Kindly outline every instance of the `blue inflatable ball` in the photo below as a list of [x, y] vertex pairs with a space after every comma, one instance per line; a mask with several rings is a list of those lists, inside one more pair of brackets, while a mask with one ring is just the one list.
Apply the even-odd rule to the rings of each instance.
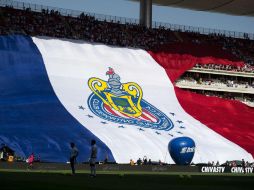
[[195, 143], [192, 138], [186, 137], [179, 137], [171, 140], [168, 145], [168, 149], [171, 156], [174, 161], [177, 165], [189, 165], [191, 162], [194, 156], [195, 150]]

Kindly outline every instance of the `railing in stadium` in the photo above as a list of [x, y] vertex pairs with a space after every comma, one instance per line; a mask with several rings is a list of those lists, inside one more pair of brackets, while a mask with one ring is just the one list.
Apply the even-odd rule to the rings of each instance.
[[[42, 10], [43, 9], [48, 10], [52, 10], [60, 12], [61, 15], [66, 16], [78, 17], [82, 12], [86, 15], [91, 16], [100, 21], [104, 21], [118, 23], [125, 24], [129, 23], [130, 24], [139, 24], [139, 20], [134, 18], [128, 18], [109, 15], [107, 15], [92, 13], [81, 11], [66, 9], [54, 7], [35, 4], [8, 0], [0, 0], [0, 6], [4, 7], [5, 6], [10, 6], [16, 9], [24, 9], [29, 8], [33, 11], [37, 12], [41, 12]], [[248, 33], [232, 31], [215, 29], [199, 27], [190, 26], [174, 24], [167, 23], [161, 22], [153, 21], [152, 26], [154, 28], [164, 27], [165, 29], [169, 29], [174, 31], [193, 32], [197, 32], [201, 34], [222, 34], [228, 37], [239, 38], [247, 38], [254, 40], [254, 34], [252, 33]]]

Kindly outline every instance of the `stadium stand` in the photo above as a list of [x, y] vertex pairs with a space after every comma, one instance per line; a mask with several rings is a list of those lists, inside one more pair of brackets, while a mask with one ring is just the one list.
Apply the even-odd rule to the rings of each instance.
[[[223, 98], [228, 98], [238, 100], [250, 106], [253, 106], [253, 95], [254, 91], [253, 90], [254, 84], [253, 79], [253, 75], [251, 74], [253, 71], [252, 67], [248, 67], [246, 66], [237, 68], [229, 65], [227, 66], [212, 64], [208, 64], [203, 67], [199, 65], [196, 65], [196, 68], [193, 69], [181, 76], [181, 78], [176, 81], [176, 86], [187, 89], [192, 89], [197, 91], [194, 92], [199, 92], [211, 96], [215, 96]], [[224, 93], [217, 93], [222, 92]]]
[[[246, 64], [253, 65], [253, 49], [254, 45], [252, 40], [246, 39], [238, 39], [224, 36], [216, 33], [207, 35], [191, 32], [172, 31], [163, 27], [149, 29], [136, 24], [123, 24], [97, 20], [92, 16], [86, 15], [82, 12], [78, 17], [62, 16], [59, 11], [42, 9], [41, 12], [37, 12], [33, 11], [29, 8], [25, 8], [21, 10], [7, 6], [1, 8], [2, 15], [1, 20], [1, 34], [21, 33], [32, 36], [37, 35], [63, 38], [88, 40], [92, 42], [99, 42], [107, 44], [128, 47], [137, 47], [149, 50], [155, 50], [172, 49], [171, 52], [184, 53], [188, 53], [188, 51], [192, 50], [192, 55], [199, 56], [208, 54], [212, 56], [216, 56], [222, 58], [227, 58], [231, 60], [244, 60]], [[193, 50], [194, 46], [196, 50]]]
[[[250, 106], [254, 105], [254, 75], [254, 41], [247, 36], [243, 39], [234, 38], [219, 34], [214, 33], [206, 35], [190, 31], [174, 31], [165, 27], [151, 28], [146, 28], [137, 24], [128, 23], [124, 24], [117, 22], [110, 22], [106, 20], [98, 20], [93, 16], [82, 13], [76, 17], [65, 15], [61, 15], [61, 12], [42, 8], [40, 11], [34, 11], [30, 8], [16, 9], [9, 5], [0, 7], [0, 35], [4, 36], [18, 34], [24, 36], [44, 36], [63, 39], [84, 40], [93, 43], [101, 43], [115, 47], [119, 47], [140, 48], [148, 51], [153, 58], [165, 69], [172, 82], [175, 82], [175, 90], [177, 95], [182, 94], [191, 97], [196, 100], [203, 97], [202, 95], [219, 97], [225, 99], [238, 100]], [[238, 102], [236, 102], [237, 108], [245, 111], [239, 116], [244, 118], [244, 114], [248, 115], [243, 122], [243, 132], [253, 124], [249, 122], [251, 119], [252, 108], [246, 106]], [[239, 138], [242, 134], [231, 135], [227, 138], [239, 144], [253, 154], [253, 148], [251, 143], [244, 142]], [[223, 129], [211, 124], [210, 120], [204, 121], [207, 125], [220, 134], [231, 133], [226, 129], [231, 123], [221, 118], [219, 124], [227, 123]], [[179, 102], [189, 108], [188, 112], [192, 108], [186, 100], [180, 98]], [[198, 114], [202, 117], [201, 110], [195, 109], [196, 113], [195, 118], [201, 121]], [[226, 100], [219, 100], [216, 104], [225, 103]], [[222, 116], [223, 111], [214, 110]], [[230, 121], [231, 115], [226, 115]], [[180, 65], [178, 60], [183, 60]], [[235, 122], [232, 118], [232, 122], [237, 123], [236, 118]], [[109, 150], [105, 146], [103, 150]], [[183, 91], [189, 88], [188, 92]], [[239, 130], [234, 127], [234, 131]], [[110, 158], [112, 161], [112, 156], [110, 153]], [[195, 94], [190, 92], [200, 93]], [[179, 87], [183, 89], [176, 88]]]

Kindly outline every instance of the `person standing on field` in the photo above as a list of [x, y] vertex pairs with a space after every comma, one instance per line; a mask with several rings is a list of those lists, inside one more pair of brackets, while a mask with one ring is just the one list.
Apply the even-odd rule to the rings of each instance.
[[96, 177], [96, 165], [97, 153], [97, 149], [96, 142], [97, 141], [93, 140], [91, 142], [91, 149], [90, 162], [89, 160], [91, 173], [90, 176], [92, 177]]
[[74, 142], [70, 143], [71, 148], [70, 157], [70, 161], [72, 173], [72, 175], [75, 175], [75, 167], [76, 159], [78, 155], [78, 150], [74, 143], [72, 143]]

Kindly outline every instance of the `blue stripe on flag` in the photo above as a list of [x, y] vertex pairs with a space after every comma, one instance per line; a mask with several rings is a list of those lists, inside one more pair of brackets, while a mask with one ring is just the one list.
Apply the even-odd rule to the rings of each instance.
[[65, 162], [68, 160], [70, 151], [69, 142], [75, 142], [79, 150], [78, 161], [87, 161], [90, 155], [90, 139], [96, 139], [98, 148], [98, 160], [104, 160], [107, 153], [109, 161], [115, 161], [109, 148], [93, 134], [79, 123], [64, 107], [60, 102], [54, 92], [49, 80], [43, 61], [42, 56], [30, 37], [19, 35], [13, 35], [11, 36], [0, 36], [0, 127], [0, 143], [4, 143], [16, 151], [17, 154], [26, 157], [33, 152], [41, 157], [42, 161]]

